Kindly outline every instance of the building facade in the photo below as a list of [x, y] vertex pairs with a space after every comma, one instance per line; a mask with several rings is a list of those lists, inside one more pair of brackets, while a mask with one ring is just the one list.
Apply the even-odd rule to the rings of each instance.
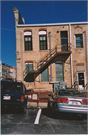
[[1, 64], [1, 75], [0, 79], [3, 80], [1, 79], [6, 80], [11, 80], [16, 81], [17, 79], [17, 72], [16, 67], [7, 65], [8, 64], [2, 63]]
[[35, 91], [52, 91], [53, 88], [51, 83], [50, 82], [62, 81], [66, 82], [68, 87], [73, 87], [74, 83], [77, 83], [80, 89], [85, 87], [88, 81], [88, 42], [87, 38], [88, 32], [88, 25], [87, 27], [88, 22], [81, 22], [65, 23], [45, 24], [25, 24], [24, 22], [24, 18], [22, 18], [17, 8], [13, 8], [14, 16], [15, 16], [16, 34], [16, 52], [17, 58], [16, 56], [17, 68], [17, 80], [19, 80], [23, 81], [28, 89], [32, 89]]

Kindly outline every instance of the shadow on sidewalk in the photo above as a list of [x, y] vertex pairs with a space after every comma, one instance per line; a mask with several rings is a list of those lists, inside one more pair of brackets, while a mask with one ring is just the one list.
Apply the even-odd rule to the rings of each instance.
[[71, 120], [81, 120], [86, 119], [87, 121], [87, 115], [76, 114], [72, 113], [64, 113], [60, 112], [62, 113], [58, 112], [53, 112], [47, 108], [43, 108], [42, 110], [42, 114], [46, 116], [51, 118], [58, 119]]

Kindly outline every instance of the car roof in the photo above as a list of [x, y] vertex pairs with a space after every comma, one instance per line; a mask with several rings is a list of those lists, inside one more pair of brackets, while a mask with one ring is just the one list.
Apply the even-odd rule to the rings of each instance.
[[1, 80], [1, 82], [6, 82], [17, 83], [21, 83], [22, 85], [22, 82], [18, 81], [6, 80]]

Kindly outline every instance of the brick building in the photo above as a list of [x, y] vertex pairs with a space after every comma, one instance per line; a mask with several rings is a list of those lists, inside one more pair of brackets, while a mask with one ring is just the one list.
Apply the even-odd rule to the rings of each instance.
[[17, 73], [16, 67], [7, 65], [8, 64], [2, 63], [1, 64], [1, 72], [0, 79], [3, 80], [1, 79], [6, 80], [11, 80], [16, 81], [17, 77], [16, 75]]
[[16, 34], [16, 50], [17, 58], [16, 56], [17, 68], [17, 80], [19, 80], [23, 81], [28, 89], [34, 89], [34, 91], [52, 91], [52, 84], [49, 83], [51, 82], [60, 81], [64, 81], [66, 82], [68, 87], [72, 87], [75, 82], [78, 82], [79, 88], [84, 88], [86, 84], [88, 81], [88, 42], [87, 38], [88, 32], [88, 25], [87, 27], [88, 22], [80, 22], [64, 23], [44, 24], [25, 24], [24, 18], [22, 18], [17, 8], [13, 8], [14, 16], [15, 16]]

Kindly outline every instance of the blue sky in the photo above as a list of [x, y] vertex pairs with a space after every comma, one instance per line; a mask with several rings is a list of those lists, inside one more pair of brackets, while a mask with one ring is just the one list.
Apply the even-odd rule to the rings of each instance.
[[24, 17], [25, 21], [25, 24], [33, 24], [50, 23], [55, 23], [72, 22], [76, 22], [87, 21], [87, 2], [86, 0], [82, 1], [81, 0], [79, 1], [13, 1], [9, 0], [11, 1], [2, 1], [0, 2], [1, 10], [1, 47], [1, 57], [2, 63], [8, 64], [9, 66], [12, 65], [16, 67], [16, 41], [15, 24], [15, 20], [13, 11], [13, 7], [15, 7], [19, 10], [22, 17]]

